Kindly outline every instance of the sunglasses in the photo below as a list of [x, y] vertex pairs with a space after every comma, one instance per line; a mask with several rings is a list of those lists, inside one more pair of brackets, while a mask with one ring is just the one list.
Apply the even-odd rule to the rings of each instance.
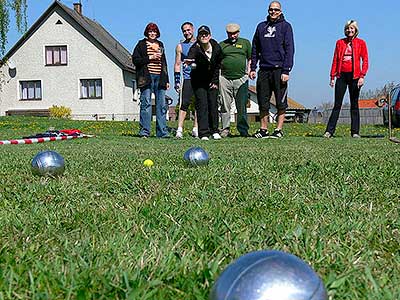
[[277, 8], [269, 8], [269, 11], [272, 12], [278, 12], [282, 10], [278, 8]]

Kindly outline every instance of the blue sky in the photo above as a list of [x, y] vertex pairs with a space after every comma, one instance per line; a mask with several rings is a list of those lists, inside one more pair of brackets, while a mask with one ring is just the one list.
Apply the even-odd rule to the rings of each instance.
[[[360, 28], [360, 38], [366, 40], [369, 49], [370, 65], [364, 89], [373, 89], [382, 87], [385, 83], [393, 81], [398, 83], [400, 79], [399, 51], [400, 47], [397, 19], [400, 9], [400, 0], [383, 0], [379, 1], [365, 0], [336, 0], [332, 1], [322, 0], [281, 0], [286, 19], [293, 25], [296, 50], [294, 67], [290, 77], [289, 96], [307, 107], [311, 108], [325, 102], [333, 102], [333, 91], [329, 86], [329, 74], [335, 41], [343, 36], [343, 25], [349, 19], [357, 20]], [[269, 1], [261, 0], [203, 0], [193, 1], [162, 0], [144, 1], [120, 0], [116, 1], [102, 0], [82, 0], [84, 15], [99, 22], [103, 26], [131, 52], [139, 39], [143, 38], [143, 30], [148, 22], [155, 22], [160, 26], [161, 40], [165, 43], [171, 81], [173, 69], [175, 47], [181, 38], [180, 25], [185, 21], [191, 21], [198, 27], [203, 24], [209, 25], [214, 38], [219, 41], [226, 37], [225, 24], [232, 22], [239, 23], [241, 27], [241, 37], [252, 39], [256, 25], [266, 17]], [[54, 0], [28, 0], [28, 26], [33, 24]], [[12, 24], [8, 39], [7, 51], [22, 35], [17, 32]], [[64, 0], [63, 4], [72, 7], [73, 1]], [[177, 94], [171, 89], [168, 93], [175, 98]]]

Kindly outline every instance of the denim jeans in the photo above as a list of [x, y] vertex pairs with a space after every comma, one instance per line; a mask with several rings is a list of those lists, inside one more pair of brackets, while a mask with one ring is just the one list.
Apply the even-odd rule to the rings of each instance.
[[151, 78], [151, 83], [147, 86], [140, 89], [141, 93], [140, 100], [140, 129], [139, 136], [149, 136], [151, 128], [152, 108], [152, 101], [151, 96], [153, 92], [155, 94], [156, 116], [156, 137], [168, 137], [169, 135], [167, 129], [166, 119], [167, 107], [165, 97], [166, 90], [159, 88], [159, 82], [160, 76], [158, 75], [150, 74]]

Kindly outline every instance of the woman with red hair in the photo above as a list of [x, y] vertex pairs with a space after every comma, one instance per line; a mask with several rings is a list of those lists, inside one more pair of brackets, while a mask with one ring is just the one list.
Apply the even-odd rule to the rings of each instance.
[[166, 138], [170, 136], [167, 130], [166, 118], [167, 108], [165, 97], [166, 90], [170, 88], [165, 53], [163, 43], [158, 40], [160, 33], [158, 26], [154, 23], [149, 23], [144, 30], [144, 36], [146, 37], [138, 42], [134, 50], [132, 57], [133, 62], [136, 68], [136, 81], [141, 93], [140, 100], [140, 130], [139, 135], [145, 139], [150, 135], [151, 125], [152, 109], [151, 94], [155, 93], [156, 115], [156, 136], [160, 138]]

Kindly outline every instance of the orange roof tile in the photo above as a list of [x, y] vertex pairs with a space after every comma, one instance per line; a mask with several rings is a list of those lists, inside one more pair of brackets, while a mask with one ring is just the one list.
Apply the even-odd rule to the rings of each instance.
[[378, 100], [374, 99], [360, 99], [359, 102], [359, 108], [377, 108], [376, 101]]

